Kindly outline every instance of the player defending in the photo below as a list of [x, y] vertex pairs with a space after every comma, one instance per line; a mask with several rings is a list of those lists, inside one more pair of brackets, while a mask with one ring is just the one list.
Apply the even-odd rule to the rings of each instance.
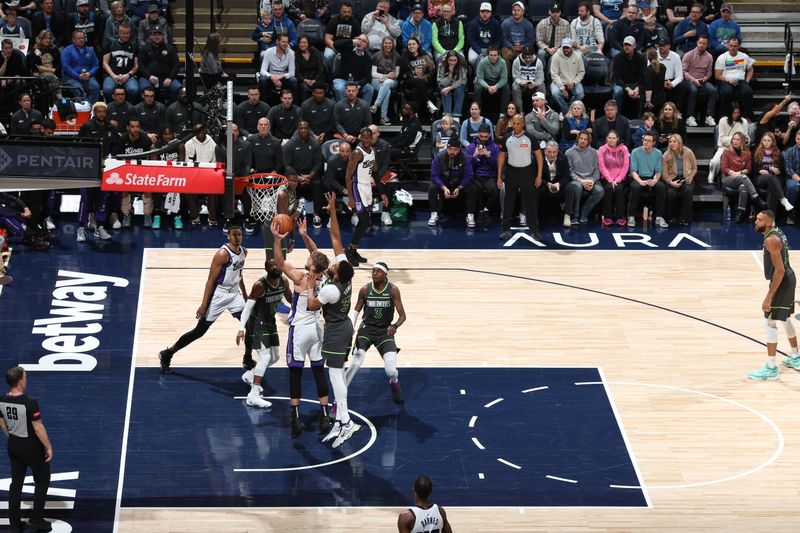
[[775, 224], [775, 217], [773, 211], [765, 210], [756, 215], [755, 229], [764, 235], [763, 255], [764, 273], [766, 279], [770, 281], [767, 294], [762, 304], [766, 324], [768, 361], [764, 367], [747, 375], [752, 380], [778, 380], [778, 372], [776, 361], [778, 334], [776, 321], [782, 321], [791, 347], [791, 354], [782, 361], [785, 366], [800, 370], [800, 360], [795, 329], [792, 323], [791, 316], [794, 309], [796, 278], [789, 262], [789, 248], [786, 236]]
[[271, 226], [270, 230], [273, 235], [273, 249], [276, 265], [293, 283], [293, 295], [291, 299], [291, 310], [288, 317], [289, 329], [286, 354], [290, 377], [290, 398], [293, 438], [299, 437], [304, 427], [299, 415], [299, 409], [302, 392], [302, 375], [305, 357], [309, 358], [320, 403], [319, 434], [327, 434], [332, 427], [328, 414], [328, 383], [324, 373], [324, 362], [321, 354], [322, 328], [319, 319], [319, 312], [309, 310], [307, 304], [308, 294], [314, 291], [314, 281], [309, 277], [312, 272], [325, 272], [329, 265], [328, 257], [317, 250], [314, 242], [307, 234], [306, 220], [301, 218], [298, 222], [298, 229], [310, 253], [305, 265], [305, 270], [300, 271], [284, 260], [281, 244], [282, 237], [275, 227]]
[[400, 514], [397, 524], [399, 533], [419, 533], [432, 532], [453, 533], [445, 512], [442, 507], [429, 501], [429, 497], [432, 490], [432, 481], [427, 476], [421, 475], [415, 481], [412, 492], [414, 499], [414, 506]]
[[[300, 216], [298, 206], [298, 199], [296, 195], [297, 176], [289, 176], [285, 187], [278, 192], [276, 199], [276, 214], [286, 214], [290, 216], [296, 221]], [[247, 371], [253, 369], [257, 363], [252, 359], [252, 349], [251, 342], [253, 338], [251, 323], [245, 325], [245, 352], [243, 356], [243, 368]], [[270, 230], [272, 218], [267, 218], [262, 228], [265, 245], [265, 253], [268, 260], [274, 257], [273, 250], [273, 236]], [[292, 251], [294, 246], [293, 232], [289, 232], [290, 237], [281, 242], [284, 256]], [[289, 309], [283, 304], [279, 303], [277, 309], [277, 313], [288, 313]]]
[[[325, 320], [322, 348], [322, 354], [329, 369], [329, 378], [334, 391], [336, 402], [336, 420], [330, 432], [323, 439], [324, 443], [334, 438], [332, 447], [337, 448], [359, 430], [360, 426], [350, 419], [347, 404], [347, 385], [344, 374], [344, 364], [352, 344], [353, 325], [349, 317], [351, 305], [353, 268], [344, 254], [335, 207], [336, 197], [335, 193], [327, 193], [326, 198], [328, 202], [327, 209], [331, 216], [330, 235], [336, 259], [328, 271], [328, 279], [323, 282], [317, 296], [309, 291], [308, 308], [312, 310], [321, 309]], [[322, 274], [313, 271], [310, 278], [316, 281]]]
[[[397, 365], [397, 350], [394, 337], [397, 330], [406, 320], [406, 316], [401, 299], [400, 289], [388, 280], [388, 266], [383, 262], [377, 262], [372, 269], [372, 282], [365, 285], [360, 289], [357, 302], [350, 317], [354, 327], [361, 309], [364, 309], [364, 316], [356, 337], [356, 351], [345, 374], [346, 382], [348, 386], [363, 363], [367, 351], [373, 344], [383, 358], [385, 371], [388, 377], [393, 401], [402, 402]], [[396, 309], [398, 316], [397, 322], [392, 323]]]
[[[350, 244], [344, 253], [353, 267], [368, 261], [358, 253], [357, 248], [362, 236], [369, 228], [371, 224], [371, 214], [373, 201], [372, 194], [373, 183], [379, 191], [384, 207], [388, 208], [388, 199], [383, 190], [381, 179], [374, 179], [377, 168], [375, 153], [372, 148], [373, 138], [371, 130], [366, 127], [361, 130], [359, 135], [360, 143], [351, 153], [345, 175], [346, 187], [350, 194], [348, 194], [348, 205], [358, 215], [358, 223], [355, 228]], [[335, 217], [335, 211], [331, 211], [331, 218]]]
[[246, 399], [246, 404], [254, 407], [269, 408], [272, 404], [261, 397], [263, 377], [267, 369], [279, 360], [279, 349], [280, 345], [275, 315], [279, 304], [284, 297], [288, 302], [293, 298], [288, 284], [283, 276], [274, 259], [270, 259], [265, 262], [266, 274], [254, 283], [251, 290], [240, 320], [240, 328], [235, 340], [238, 346], [245, 336], [246, 325], [252, 316], [252, 345], [256, 348], [259, 359], [254, 369], [248, 370], [242, 375], [242, 380], [251, 385], [251, 389]]
[[175, 344], [159, 353], [161, 373], [166, 374], [172, 374], [170, 364], [174, 354], [196, 340], [202, 337], [218, 317], [227, 309], [235, 317], [240, 319], [240, 314], [244, 308], [247, 294], [242, 275], [248, 250], [242, 244], [242, 230], [240, 226], [231, 226], [228, 231], [228, 242], [222, 245], [214, 255], [203, 295], [202, 302], [196, 312], [197, 324], [194, 329], [181, 336]]

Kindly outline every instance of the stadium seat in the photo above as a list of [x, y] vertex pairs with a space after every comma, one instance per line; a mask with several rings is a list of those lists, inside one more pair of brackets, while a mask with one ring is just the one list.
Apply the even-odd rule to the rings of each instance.
[[527, 7], [526, 16], [534, 21], [538, 21], [548, 17], [549, 15], [549, 6], [552, 4], [546, 0], [528, 0]]
[[584, 56], [585, 71], [585, 75], [582, 83], [585, 95], [585, 100], [604, 102], [613, 97], [613, 89], [610, 85], [608, 78], [610, 69], [609, 61], [607, 57], [600, 53], [591, 53]]
[[496, 11], [492, 13], [497, 17], [498, 17], [502, 20], [511, 16], [512, 8], [513, 4], [519, 0], [498, 0], [497, 3], [493, 2]]
[[314, 47], [321, 49], [324, 47], [324, 25], [319, 20], [313, 19], [306, 19], [301, 21], [300, 21], [296, 28], [298, 36], [304, 34], [308, 36], [310, 44]]
[[479, 16], [481, 0], [462, 0], [458, 5], [457, 15], [461, 16], [462, 14], [465, 18], [464, 23], [465, 28], [473, 19]]
[[339, 146], [345, 141], [341, 139], [335, 138], [324, 142], [321, 147], [323, 156], [327, 165], [331, 158], [337, 155], [339, 151]]
[[[438, 152], [435, 145], [437, 135], [441, 127], [442, 119], [437, 119], [432, 123], [431, 128], [431, 136], [430, 145], [432, 158], [436, 156]], [[458, 120], [453, 120], [453, 129], [455, 135], [459, 135], [460, 129], [460, 124]]]

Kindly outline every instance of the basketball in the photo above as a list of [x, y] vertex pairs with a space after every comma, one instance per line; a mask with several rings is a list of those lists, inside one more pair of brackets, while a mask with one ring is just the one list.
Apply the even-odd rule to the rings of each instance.
[[278, 231], [282, 234], [288, 233], [292, 230], [294, 222], [290, 216], [286, 214], [277, 214], [273, 219], [277, 226]]

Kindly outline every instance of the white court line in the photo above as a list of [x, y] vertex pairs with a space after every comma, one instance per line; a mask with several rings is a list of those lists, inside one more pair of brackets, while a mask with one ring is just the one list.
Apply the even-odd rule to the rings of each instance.
[[617, 408], [611, 391], [608, 386], [602, 367], [598, 367], [597, 369], [601, 379], [600, 383], [604, 388], [622, 436], [633, 467], [640, 485], [640, 489], [645, 499], [648, 509], [653, 507], [649, 494], [648, 489], [645, 483], [636, 459], [631, 445], [623, 424], [622, 419]]
[[[575, 385], [596, 385], [603, 384], [608, 392], [607, 384], [629, 385], [664, 389], [702, 396], [726, 402], [743, 409], [760, 418], [770, 426], [778, 437], [778, 444], [777, 448], [770, 458], [753, 468], [741, 473], [709, 481], [693, 483], [668, 485], [649, 485], [647, 489], [664, 489], [693, 488], [731, 481], [751, 475], [765, 468], [775, 461], [781, 454], [784, 448], [785, 440], [782, 431], [771, 419], [754, 409], [734, 400], [720, 396], [687, 388], [665, 385], [623, 381], [591, 382], [575, 383]], [[644, 487], [610, 485], [615, 488], [636, 489], [644, 489]], [[638, 467], [634, 461], [638, 476]]]
[[522, 389], [521, 393], [526, 394], [531, 392], [535, 392], [541, 390], [549, 389], [549, 387], [547, 386], [543, 386], [539, 387], [529, 389], [523, 390]]
[[576, 484], [579, 482], [576, 480], [549, 475], [544, 476], [549, 479], [565, 482], [570, 483]]
[[461, 395], [466, 395], [466, 391], [463, 389], [461, 389], [460, 392]]
[[136, 318], [132, 351], [125, 419], [124, 423], [119, 470], [119, 475], [114, 516], [113, 533], [117, 533], [119, 525], [119, 520], [126, 462], [127, 446], [128, 442], [131, 411], [136, 368], [136, 357], [138, 346], [138, 339], [140, 324], [140, 318], [142, 307], [144, 284], [148, 254], [148, 248], [144, 248], [142, 256], [141, 267], [139, 292], [138, 296]]
[[503, 398], [498, 398], [484, 405], [484, 408], [489, 408], [500, 402], [504, 400]]
[[[364, 453], [371, 448], [377, 439], [377, 430], [367, 417], [349, 408], [349, 413], [361, 419], [366, 424], [370, 431], [370, 439], [363, 447], [348, 455], [323, 463], [300, 466], [296, 467], [276, 468], [234, 468], [233, 471], [242, 473], [263, 472], [282, 472], [306, 470], [323, 467], [349, 460]], [[290, 401], [289, 397], [270, 396], [265, 398], [272, 400], [277, 400]], [[314, 400], [301, 398], [300, 401], [303, 402], [319, 404], [319, 400]], [[245, 399], [247, 396], [234, 396], [234, 399], [239, 400]]]
[[479, 473], [478, 476], [480, 480], [481, 478], [481, 480], [485, 479], [484, 473]]
[[469, 428], [474, 428], [476, 422], [478, 417], [476, 416], [472, 416], [468, 425]]
[[502, 463], [515, 469], [520, 470], [523, 468], [502, 458], [497, 458], [497, 462], [498, 461]]
[[758, 265], [759, 269], [763, 271], [764, 267], [763, 261], [758, 251], [752, 251], [752, 255], [757, 265]]
[[473, 442], [479, 449], [484, 450], [486, 449], [476, 437], [472, 437], [472, 439], [471, 439]]
[[[74, 509], [75, 501], [45, 501], [45, 509]], [[23, 500], [21, 503], [21, 510], [28, 510], [33, 508], [33, 502], [30, 500]], [[8, 501], [2, 501], [0, 504], [0, 510], [9, 510], [9, 505]]]

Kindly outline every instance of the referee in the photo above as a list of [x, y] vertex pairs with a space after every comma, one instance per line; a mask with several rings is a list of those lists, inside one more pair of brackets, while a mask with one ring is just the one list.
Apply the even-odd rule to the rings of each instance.
[[[31, 531], [51, 531], [52, 527], [44, 518], [45, 500], [50, 480], [50, 462], [53, 456], [53, 450], [40, 415], [38, 401], [24, 394], [27, 383], [26, 371], [17, 365], [6, 372], [6, 380], [11, 390], [0, 398], [0, 425], [4, 433], [9, 437], [8, 446], [12, 477], [9, 492], [9, 503], [10, 533], [19, 533], [24, 530]], [[32, 514], [29, 524], [24, 525], [21, 520], [21, 499], [24, 480], [29, 467], [31, 468], [35, 485]]]
[[525, 210], [528, 226], [532, 236], [537, 241], [541, 239], [538, 227], [538, 189], [541, 185], [543, 163], [539, 144], [534, 142], [525, 132], [524, 119], [520, 113], [512, 117], [511, 124], [514, 133], [505, 137], [501, 143], [498, 161], [498, 190], [503, 188], [503, 171], [505, 165], [505, 195], [503, 204], [502, 223], [502, 232], [499, 236], [500, 240], [506, 241], [512, 237], [511, 226], [511, 220], [518, 190], [522, 197], [522, 205]]

